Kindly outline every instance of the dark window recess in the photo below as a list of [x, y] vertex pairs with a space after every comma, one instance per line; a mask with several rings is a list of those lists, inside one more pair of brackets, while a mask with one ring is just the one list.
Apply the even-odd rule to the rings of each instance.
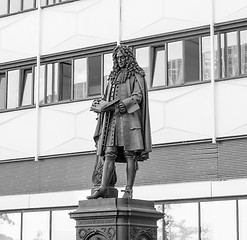
[[88, 96], [92, 96], [99, 95], [101, 92], [101, 56], [94, 56], [88, 58], [88, 68], [89, 73], [88, 84]]
[[60, 73], [59, 90], [59, 100], [67, 100], [71, 99], [71, 93], [72, 75], [72, 66], [71, 61], [63, 61], [65, 62], [60, 62]]
[[0, 73], [0, 110], [3, 109], [7, 108], [6, 107], [6, 74], [4, 73]]
[[199, 81], [199, 62], [200, 64], [199, 56], [200, 58], [199, 49], [199, 38], [194, 38], [196, 39], [192, 39], [186, 40], [184, 42], [184, 76], [185, 76], [184, 80], [185, 84], [186, 82], [190, 82]]

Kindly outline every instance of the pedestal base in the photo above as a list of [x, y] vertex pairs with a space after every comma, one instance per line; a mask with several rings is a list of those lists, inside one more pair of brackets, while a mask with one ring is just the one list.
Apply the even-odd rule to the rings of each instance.
[[150, 201], [137, 200], [133, 199], [107, 198], [109, 199], [101, 199], [80, 201], [78, 209], [74, 212], [70, 213], [70, 217], [76, 220], [76, 239], [79, 240], [157, 240], [157, 220], [163, 217], [162, 213], [156, 211], [154, 207], [154, 203]]

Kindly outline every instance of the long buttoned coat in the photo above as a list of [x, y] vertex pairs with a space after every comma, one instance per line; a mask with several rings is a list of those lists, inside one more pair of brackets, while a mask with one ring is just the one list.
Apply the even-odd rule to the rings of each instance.
[[[124, 82], [118, 85], [122, 89], [118, 95], [116, 89], [111, 89], [116, 88], [116, 84], [110, 81], [108, 82], [103, 99], [110, 102], [117, 97], [124, 103], [127, 111], [121, 115], [121, 126], [123, 135], [121, 140], [124, 150], [138, 152], [137, 160], [142, 161], [148, 159], [151, 148], [152, 150], [149, 112], [148, 101], [147, 86], [145, 80], [140, 74], [136, 73]], [[97, 148], [97, 155], [104, 156], [105, 148], [106, 144], [110, 144], [114, 145], [116, 136], [114, 130], [116, 122], [114, 118], [118, 118], [120, 114], [115, 109], [115, 113], [106, 112], [100, 113], [94, 136]], [[125, 162], [123, 153], [119, 152], [116, 162]]]

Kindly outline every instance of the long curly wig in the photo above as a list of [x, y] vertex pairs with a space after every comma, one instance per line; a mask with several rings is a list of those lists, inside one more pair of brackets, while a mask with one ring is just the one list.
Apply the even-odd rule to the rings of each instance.
[[143, 77], [145, 77], [145, 73], [143, 69], [139, 66], [134, 55], [133, 54], [132, 50], [129, 46], [122, 44], [120, 44], [114, 49], [112, 57], [113, 59], [113, 68], [109, 76], [108, 80], [110, 81], [114, 81], [118, 75], [121, 69], [118, 64], [117, 58], [117, 54], [120, 50], [121, 52], [125, 58], [126, 62], [126, 73], [123, 78], [121, 82], [124, 82], [136, 73], [140, 74]]

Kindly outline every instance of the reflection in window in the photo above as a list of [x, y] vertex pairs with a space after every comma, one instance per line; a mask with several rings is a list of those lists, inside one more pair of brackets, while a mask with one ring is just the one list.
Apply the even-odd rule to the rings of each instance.
[[14, 108], [18, 107], [19, 95], [19, 70], [15, 70], [13, 71], [9, 71], [8, 74], [8, 84], [7, 89], [8, 87], [7, 98], [7, 109]]
[[83, 59], [78, 59], [74, 60], [74, 99], [82, 99], [87, 97], [87, 59], [85, 58], [81, 58]]
[[58, 63], [52, 63], [54, 64], [49, 64], [47, 65], [46, 74], [46, 103], [48, 103], [57, 102], [58, 98]]
[[20, 106], [30, 105], [32, 104], [32, 100], [33, 84], [33, 79], [32, 68], [28, 69], [24, 69], [22, 72], [22, 75], [20, 87]]
[[39, 78], [40, 76], [39, 85], [39, 103], [44, 103], [45, 95], [45, 65], [41, 65], [40, 68], [40, 74]]
[[34, 5], [34, 1], [36, 0], [24, 0], [23, 3], [23, 10], [30, 9], [36, 7]]
[[3, 109], [7, 108], [6, 107], [6, 74], [4, 73], [0, 73], [0, 110]]
[[144, 70], [146, 74], [146, 81], [149, 89], [150, 85], [150, 69], [149, 65], [150, 67], [149, 58], [150, 60], [149, 53], [149, 47], [143, 47], [145, 48], [140, 48], [136, 49], [136, 58], [139, 65]]
[[112, 54], [104, 54], [104, 74], [103, 72], [104, 80], [104, 87], [106, 87], [107, 80], [112, 69], [113, 65]]
[[181, 240], [179, 239], [188, 240], [198, 240], [198, 203], [184, 203], [182, 204], [165, 204], [164, 206], [165, 220], [165, 235], [167, 240]]
[[233, 77], [238, 75], [239, 74], [238, 63], [238, 55], [237, 36], [237, 32], [231, 32], [226, 34], [227, 39], [227, 47], [226, 56], [227, 62], [226, 60], [227, 66], [227, 77]]
[[13, 240], [20, 240], [21, 224], [21, 214], [19, 213], [0, 213], [0, 239]]
[[32, 240], [36, 239], [41, 240], [49, 240], [49, 234], [50, 230], [49, 227], [50, 213], [46, 211], [44, 212], [29, 212], [23, 213], [23, 239], [28, 240]]
[[243, 31], [241, 31], [240, 34], [240, 43], [241, 59], [241, 74], [247, 74], [247, 30]]
[[199, 56], [199, 38], [195, 38], [193, 39], [185, 40], [184, 43], [184, 53], [185, 51], [184, 60], [184, 65], [185, 63], [184, 69], [185, 67], [184, 71], [185, 75], [184, 82], [190, 82], [199, 81], [199, 61], [200, 63]]
[[161, 86], [162, 86], [166, 85], [165, 68], [165, 51], [164, 47], [154, 48], [154, 61], [153, 66], [154, 64], [153, 74], [152, 87]]
[[21, 9], [21, 0], [13, 0], [15, 1], [10, 1], [10, 13], [14, 13], [20, 11]]
[[53, 211], [52, 214], [52, 239], [56, 240], [57, 239], [62, 240], [66, 240], [70, 239], [71, 240], [76, 239], [75, 230], [75, 224], [74, 220], [69, 218], [69, 213], [73, 211], [71, 210], [65, 210], [61, 211]]
[[[160, 219], [157, 222], [157, 228], [158, 226], [157, 233], [157, 240], [161, 240], [165, 239], [164, 234], [164, 218]], [[158, 204], [160, 205], [155, 205], [156, 210], [162, 213], [164, 213], [164, 208], [163, 206], [165, 205], [161, 204]]]
[[[60, 73], [59, 90], [59, 100], [67, 100], [71, 99], [71, 92], [72, 72], [71, 65], [72, 67], [71, 61], [62, 61], [64, 62], [60, 62]], [[55, 84], [55, 89], [57, 89], [56, 86]], [[56, 80], [55, 83], [57, 82]], [[56, 70], [55, 72], [57, 72]]]
[[247, 230], [246, 226], [247, 218], [247, 201], [246, 199], [244, 200], [239, 200], [239, 240], [243, 240], [247, 239]]
[[182, 50], [182, 41], [178, 41], [180, 42], [176, 42], [170, 43], [168, 45], [168, 84], [169, 86], [182, 84], [183, 76], [183, 69]]
[[8, 13], [8, 0], [1, 0], [0, 15], [3, 15]]
[[88, 96], [92, 96], [99, 95], [101, 92], [101, 56], [94, 56], [88, 58], [89, 70], [88, 69], [89, 74], [88, 83]]
[[[201, 239], [204, 240], [217, 240], [221, 239], [228, 240], [236, 240], [237, 233], [236, 226], [236, 201], [219, 201], [215, 202], [205, 202], [201, 203], [201, 225], [202, 235]], [[227, 218], [226, 216], [225, 218], [226, 214], [227, 212]]]
[[221, 34], [220, 37], [220, 52], [221, 68], [221, 76], [222, 78], [226, 77], [226, 69], [225, 65], [226, 61], [225, 62], [226, 57], [225, 46], [225, 34]]
[[[211, 62], [210, 41], [210, 37], [208, 36], [206, 37], [202, 37], [202, 72], [203, 80], [211, 80]], [[214, 71], [215, 78], [219, 78], [218, 59], [218, 46], [217, 35], [215, 35], [214, 38], [214, 50], [215, 48], [214, 55], [214, 61], [215, 73]]]

